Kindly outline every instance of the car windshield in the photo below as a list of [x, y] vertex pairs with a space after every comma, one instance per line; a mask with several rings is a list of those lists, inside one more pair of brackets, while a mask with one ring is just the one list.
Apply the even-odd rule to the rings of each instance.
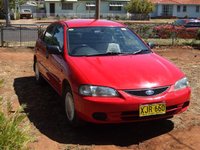
[[151, 52], [148, 47], [144, 44], [142, 40], [130, 30], [128, 28], [122, 27], [83, 27], [79, 28], [69, 28], [67, 32], [68, 38], [68, 45], [69, 55], [74, 56], [98, 56], [117, 55], [125, 55], [142, 54]]

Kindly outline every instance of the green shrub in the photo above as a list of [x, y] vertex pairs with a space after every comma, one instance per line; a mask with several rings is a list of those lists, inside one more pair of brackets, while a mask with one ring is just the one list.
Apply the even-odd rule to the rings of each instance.
[[16, 20], [19, 20], [20, 18], [20, 13], [16, 13]]
[[110, 20], [113, 18], [111, 16], [107, 16], [107, 19]]
[[198, 28], [197, 35], [196, 39], [199, 40], [200, 40], [200, 29], [199, 30]]
[[[11, 113], [12, 108], [10, 102], [7, 102], [6, 107], [4, 107], [3, 99], [4, 98], [0, 97], [0, 150], [18, 150], [27, 149], [27, 143], [31, 141], [32, 139], [29, 134], [29, 126], [25, 120], [26, 116], [22, 111], [23, 110], [22, 108], [17, 111], [13, 113]], [[3, 80], [0, 80], [0, 87], [2, 86]], [[3, 109], [6, 108], [6, 110]]]
[[117, 14], [115, 17], [116, 20], [119, 20], [120, 18], [119, 14], [118, 16]]

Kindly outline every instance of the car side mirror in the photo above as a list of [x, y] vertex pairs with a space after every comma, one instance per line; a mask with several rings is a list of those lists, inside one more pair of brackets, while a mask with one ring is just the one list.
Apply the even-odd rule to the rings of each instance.
[[148, 42], [147, 44], [152, 50], [155, 46], [156, 45], [152, 42]]
[[53, 54], [60, 55], [62, 52], [60, 48], [58, 47], [60, 46], [54, 45], [47, 45], [47, 50], [49, 54]]

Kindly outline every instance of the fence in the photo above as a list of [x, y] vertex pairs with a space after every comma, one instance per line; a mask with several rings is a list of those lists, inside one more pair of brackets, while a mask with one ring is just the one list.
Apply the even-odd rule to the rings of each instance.
[[3, 46], [8, 47], [18, 46], [33, 47], [35, 44], [36, 39], [38, 38], [38, 34], [40, 27], [40, 25], [36, 25], [32, 24], [31, 25], [27, 24], [16, 24], [9, 27], [1, 26], [0, 29], [0, 44], [3, 48]]
[[[194, 41], [197, 35], [197, 30], [190, 30], [188, 31], [184, 29], [180, 30], [179, 31], [179, 27], [178, 30], [170, 24], [159, 24], [151, 23], [149, 24], [129, 22], [123, 22], [123, 23], [127, 24], [129, 28], [130, 28], [138, 34], [147, 42], [153, 42], [157, 45], [184, 45], [190, 43]], [[27, 24], [20, 24], [16, 25], [12, 25], [11, 27], [0, 26], [0, 46], [9, 47], [17, 46], [34, 47], [36, 39], [37, 39], [40, 32], [42, 28], [46, 28], [47, 24], [42, 24], [38, 25], [32, 24], [31, 25]]]
[[198, 32], [200, 33], [200, 28], [186, 28], [182, 26], [175, 26], [171, 24], [167, 23], [163, 24], [159, 23], [151, 23], [143, 24], [145, 23], [136, 24], [128, 22], [125, 22], [128, 26], [130, 28], [143, 38], [146, 42], [154, 42], [156, 46], [157, 45], [189, 45], [194, 41], [199, 43], [199, 40], [195, 40], [199, 38], [200, 34], [198, 34]]

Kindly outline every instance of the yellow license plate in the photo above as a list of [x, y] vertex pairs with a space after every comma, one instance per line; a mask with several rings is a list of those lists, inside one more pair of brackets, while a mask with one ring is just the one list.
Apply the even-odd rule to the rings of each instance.
[[147, 116], [155, 115], [164, 114], [166, 113], [166, 104], [164, 103], [158, 103], [156, 104], [141, 105], [140, 104], [139, 111], [139, 115], [140, 117]]

